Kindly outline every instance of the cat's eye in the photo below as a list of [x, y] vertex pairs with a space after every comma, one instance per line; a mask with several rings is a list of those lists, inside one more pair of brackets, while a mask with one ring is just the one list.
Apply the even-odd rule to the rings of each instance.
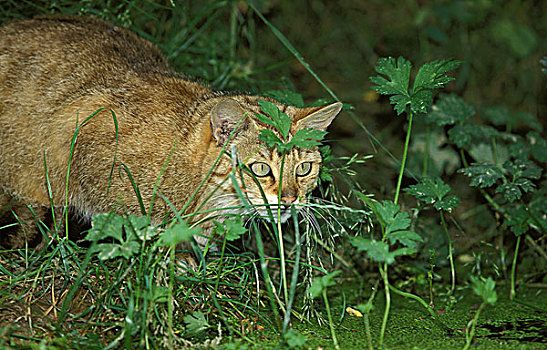
[[260, 177], [264, 177], [270, 175], [271, 171], [271, 168], [265, 163], [259, 162], [255, 162], [250, 165], [250, 169], [254, 174], [255, 176]]
[[298, 165], [296, 169], [296, 175], [302, 177], [308, 175], [310, 172], [312, 167], [312, 163], [310, 162], [303, 162]]

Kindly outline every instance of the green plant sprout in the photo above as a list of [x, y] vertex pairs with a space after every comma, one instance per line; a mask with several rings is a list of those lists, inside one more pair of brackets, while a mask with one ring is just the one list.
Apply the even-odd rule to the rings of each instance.
[[334, 278], [339, 275], [342, 271], [335, 271], [323, 276], [314, 278], [308, 292], [312, 298], [316, 298], [322, 295], [325, 305], [326, 309], [330, 327], [331, 335], [335, 349], [340, 350], [340, 347], [337, 339], [329, 303], [327, 296], [327, 288], [335, 285]]
[[497, 294], [495, 290], [495, 281], [490, 277], [487, 279], [483, 279], [472, 276], [470, 276], [473, 291], [477, 296], [481, 297], [482, 301], [473, 318], [468, 323], [465, 331], [466, 339], [466, 343], [462, 350], [469, 349], [475, 333], [475, 328], [479, 318], [482, 310], [488, 305], [494, 305], [497, 301]]
[[[394, 199], [391, 203], [385, 201], [373, 210], [382, 225], [382, 242], [377, 242], [365, 239], [351, 242], [355, 245], [358, 244], [358, 249], [366, 252], [374, 260], [378, 262], [385, 289], [386, 304], [380, 336], [380, 346], [382, 346], [390, 307], [390, 292], [388, 274], [388, 265], [394, 261], [395, 256], [412, 253], [408, 245], [416, 244], [411, 238], [410, 231], [401, 231], [400, 240], [394, 237], [387, 232], [388, 219], [393, 226], [407, 228], [410, 224], [410, 219], [403, 218], [402, 213], [396, 214], [399, 209], [397, 205], [408, 152], [413, 119], [414, 115], [425, 114], [433, 103], [433, 90], [440, 88], [455, 78], [445, 75], [459, 66], [461, 62], [450, 60], [437, 60], [424, 64], [418, 71], [412, 87], [410, 87], [410, 76], [412, 64], [402, 56], [396, 60], [392, 57], [378, 59], [375, 69], [380, 75], [369, 78], [376, 85], [372, 88], [382, 95], [390, 95], [390, 101], [398, 115], [404, 112], [408, 115], [408, 125], [400, 168]], [[386, 239], [392, 243], [398, 240], [407, 247], [390, 252]]]
[[[288, 139], [291, 122], [290, 116], [280, 111], [278, 107], [273, 103], [265, 100], [258, 100], [261, 110], [264, 114], [255, 113], [256, 118], [263, 123], [271, 126], [280, 134], [281, 139], [271, 129], [261, 129], [259, 138], [266, 143], [268, 147], [274, 147], [282, 155], [280, 169], [278, 195], [278, 203], [281, 203], [283, 176], [284, 167], [286, 154], [294, 147], [305, 148], [309, 148], [321, 145], [320, 141], [324, 138], [326, 132], [318, 130], [308, 129], [309, 128], [299, 130], [289, 139]], [[277, 228], [279, 249], [281, 261], [282, 280], [285, 302], [289, 301], [286, 273], [284, 246], [281, 225], [281, 206], [277, 205]]]
[[[411, 221], [406, 212], [399, 212], [400, 206], [390, 201], [376, 202], [361, 194], [361, 198], [369, 205], [380, 222], [382, 234], [382, 240], [378, 241], [371, 239], [358, 236], [350, 238], [350, 243], [357, 248], [358, 252], [366, 252], [368, 257], [379, 264], [380, 273], [384, 284], [386, 299], [386, 304], [383, 317], [380, 335], [380, 347], [383, 343], [391, 303], [391, 299], [389, 291], [390, 287], [387, 266], [393, 263], [397, 256], [408, 255], [415, 253], [415, 249], [422, 240], [422, 238], [414, 232], [408, 230]], [[398, 241], [403, 247], [390, 251], [390, 247], [396, 244]]]
[[433, 206], [439, 213], [443, 230], [447, 239], [449, 251], [448, 256], [451, 273], [451, 286], [449, 296], [454, 293], [456, 281], [456, 275], [453, 254], [453, 245], [447, 226], [444, 215], [444, 212], [450, 213], [458, 206], [461, 201], [457, 196], [453, 195], [447, 196], [451, 189], [449, 185], [445, 184], [440, 178], [422, 178], [418, 184], [408, 187], [404, 190], [415, 197], [420, 201]]
[[369, 78], [375, 85], [373, 89], [383, 95], [390, 95], [390, 103], [394, 104], [394, 108], [398, 116], [404, 112], [408, 115], [408, 125], [399, 175], [395, 194], [394, 203], [397, 204], [402, 180], [404, 172], [411, 132], [413, 116], [427, 113], [428, 109], [433, 103], [433, 89], [443, 88], [445, 84], [455, 79], [445, 74], [457, 68], [461, 63], [460, 61], [446, 60], [436, 60], [425, 64], [419, 69], [413, 84], [412, 88], [410, 88], [410, 75], [412, 64], [407, 60], [400, 56], [396, 61], [393, 57], [379, 59], [375, 68], [380, 75]]

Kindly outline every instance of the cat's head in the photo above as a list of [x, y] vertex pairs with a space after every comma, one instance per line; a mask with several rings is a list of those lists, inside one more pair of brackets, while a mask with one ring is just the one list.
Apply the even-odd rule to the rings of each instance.
[[[277, 205], [279, 201], [279, 188], [281, 188], [281, 221], [283, 222], [290, 217], [290, 206], [294, 205], [298, 210], [306, 201], [306, 195], [316, 187], [320, 171], [322, 159], [317, 147], [307, 148], [294, 147], [283, 156], [275, 147], [268, 147], [264, 141], [260, 139], [260, 130], [266, 128], [271, 130], [280, 138], [279, 132], [272, 127], [259, 121], [256, 117], [256, 113], [263, 113], [259, 107], [258, 99], [269, 100], [261, 97], [236, 96], [220, 100], [210, 111], [212, 135], [220, 148], [228, 142], [225, 149], [229, 153], [234, 147], [237, 151], [238, 162], [245, 165], [245, 169], [239, 172], [237, 178], [240, 188], [254, 208], [254, 213], [265, 218], [269, 218], [266, 206], [266, 202], [270, 207], [275, 220], [277, 220]], [[286, 141], [290, 140], [299, 130], [306, 128], [325, 131], [342, 108], [342, 103], [338, 102], [321, 107], [300, 108], [282, 105], [270, 99], [281, 111], [291, 118], [291, 125]], [[223, 188], [230, 193], [236, 188]], [[282, 162], [285, 164], [281, 173]]]

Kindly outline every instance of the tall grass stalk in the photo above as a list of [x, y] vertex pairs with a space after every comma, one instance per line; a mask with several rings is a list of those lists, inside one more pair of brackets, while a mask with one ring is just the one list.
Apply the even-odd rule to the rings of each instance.
[[444, 216], [444, 214], [442, 210], [439, 211], [440, 214], [442, 227], [447, 239], [449, 252], [448, 253], [448, 257], [450, 265], [451, 277], [451, 287], [449, 292], [449, 296], [453, 294], [455, 290], [456, 276], [454, 260], [453, 255], [453, 244], [447, 228], [446, 222]]
[[513, 259], [511, 268], [510, 281], [510, 299], [512, 300], [515, 298], [516, 294], [516, 287], [515, 280], [516, 270], [517, 260], [521, 239], [522, 235], [518, 235], [515, 247]]
[[289, 299], [288, 294], [288, 289], [286, 275], [286, 266], [283, 235], [281, 224], [281, 215], [282, 195], [283, 173], [285, 161], [286, 153], [284, 152], [282, 156], [279, 179], [278, 195], [277, 216], [277, 227], [278, 241], [280, 257], [282, 286], [284, 295], [284, 301], [287, 306], [287, 304]]

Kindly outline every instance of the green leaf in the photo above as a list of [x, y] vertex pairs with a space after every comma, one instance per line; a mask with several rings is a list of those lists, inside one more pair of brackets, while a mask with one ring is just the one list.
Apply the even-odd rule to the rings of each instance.
[[518, 159], [513, 162], [508, 161], [503, 164], [503, 167], [512, 175], [514, 179], [521, 178], [539, 179], [541, 175], [542, 171], [534, 162], [526, 160], [520, 160]]
[[446, 60], [436, 60], [425, 64], [419, 69], [412, 89], [414, 93], [424, 89], [435, 89], [442, 88], [446, 84], [455, 79], [445, 75], [447, 72], [455, 70], [461, 63], [460, 61]]
[[258, 120], [269, 125], [273, 126], [281, 135], [285, 140], [287, 137], [290, 129], [291, 123], [290, 117], [286, 114], [280, 111], [276, 104], [268, 101], [259, 99], [258, 102], [260, 106], [261, 111], [267, 115], [255, 114]]
[[422, 178], [418, 184], [409, 186], [404, 191], [412, 195], [424, 203], [431, 205], [437, 210], [443, 210], [450, 212], [459, 205], [460, 199], [453, 195], [444, 198], [451, 190], [450, 186], [446, 184], [439, 178]]
[[398, 212], [394, 217], [390, 218], [386, 221], [385, 232], [386, 236], [393, 232], [406, 229], [410, 226], [411, 220], [407, 212]]
[[[380, 220], [384, 226], [393, 221], [395, 216], [401, 207], [392, 201], [383, 200], [385, 201], [375, 203], [375, 208]], [[405, 229], [406, 227], [401, 228]]]
[[505, 208], [507, 215], [507, 217], [504, 222], [504, 226], [509, 228], [511, 232], [518, 236], [525, 233], [529, 230], [529, 221], [530, 217], [523, 206], [519, 206], [515, 208], [513, 207], [507, 207]]
[[124, 218], [124, 226], [127, 237], [128, 240], [137, 239], [142, 241], [146, 241], [151, 239], [157, 235], [157, 231], [154, 226], [150, 226], [150, 219], [145, 216], [141, 216], [137, 217], [133, 215]]
[[470, 276], [471, 281], [473, 290], [476, 295], [482, 298], [483, 302], [489, 304], [494, 305], [497, 301], [497, 294], [495, 290], [495, 281], [489, 276], [488, 279], [473, 277], [475, 276]]
[[272, 130], [268, 129], [261, 129], [260, 132], [259, 139], [265, 142], [268, 147], [276, 147], [283, 144], [283, 141], [278, 138]]
[[390, 98], [390, 102], [395, 105], [395, 109], [399, 116], [406, 109], [406, 105], [411, 104], [411, 98], [408, 92], [410, 77], [410, 72], [412, 67], [411, 63], [402, 57], [400, 57], [396, 60], [392, 57], [379, 59], [375, 68], [378, 73], [389, 78], [389, 80], [381, 76], [371, 77], [370, 80], [377, 85], [372, 87], [380, 94], [389, 95], [395, 95]]
[[394, 251], [390, 253], [388, 244], [381, 241], [377, 241], [369, 239], [362, 237], [350, 237], [350, 243], [360, 252], [366, 252], [369, 258], [376, 262], [384, 262], [388, 264], [392, 264], [397, 256], [402, 255], [407, 255], [412, 254], [416, 251], [408, 248], [401, 248]]
[[435, 209], [439, 211], [442, 210], [446, 211], [446, 212], [450, 213], [457, 207], [458, 207], [461, 202], [460, 198], [455, 195], [450, 195], [437, 202], [433, 205]]
[[186, 326], [184, 336], [188, 338], [197, 336], [212, 327], [208, 323], [202, 311], [198, 310], [192, 313], [191, 315], [187, 315], [183, 317], [183, 322], [184, 320]]
[[310, 148], [315, 146], [319, 146], [321, 141], [328, 132], [307, 128], [305, 129], [298, 130], [288, 143], [287, 145], [291, 148], [293, 147], [306, 148]]
[[447, 83], [455, 79], [444, 75], [449, 71], [453, 70], [459, 66], [460, 62], [448, 60], [434, 61], [424, 64], [419, 70], [414, 83], [412, 90], [409, 90], [411, 63], [402, 57], [400, 57], [396, 60], [391, 57], [386, 58], [380, 58], [376, 66], [376, 70], [380, 75], [370, 78], [373, 83], [377, 85], [372, 87], [380, 94], [391, 95], [390, 101], [398, 115], [407, 110], [407, 106], [412, 113], [426, 113], [433, 101], [433, 89], [441, 88]]
[[473, 106], [468, 104], [461, 98], [454, 94], [441, 94], [436, 104], [432, 108], [430, 112], [424, 116], [424, 121], [428, 123], [434, 123], [440, 126], [458, 124], [463, 124], [467, 119], [475, 114], [475, 110]]
[[540, 179], [542, 171], [536, 164], [531, 161], [527, 161], [517, 159], [513, 162], [509, 161], [505, 162], [503, 166], [512, 177], [512, 181], [503, 184], [497, 187], [496, 193], [503, 193], [504, 198], [508, 201], [512, 202], [521, 198], [523, 192], [532, 192], [536, 190], [536, 185], [529, 179]]
[[115, 239], [121, 243], [123, 242], [123, 231], [124, 217], [117, 214], [109, 213], [104, 213], [92, 216], [92, 227], [89, 232], [86, 236], [86, 240], [93, 241], [97, 241], [105, 239], [110, 237]]
[[131, 240], [132, 241], [127, 241], [122, 244], [112, 243], [101, 243], [96, 246], [96, 249], [99, 253], [98, 257], [101, 260], [113, 259], [117, 257], [122, 257], [128, 259], [140, 251], [141, 245], [137, 241]]
[[506, 183], [501, 185], [496, 188], [496, 193], [503, 193], [504, 198], [508, 201], [511, 202], [521, 198], [522, 194], [522, 192], [516, 184], [512, 183]]
[[302, 348], [305, 346], [306, 342], [306, 337], [297, 331], [293, 329], [289, 329], [286, 333], [285, 336], [285, 340], [290, 350], [291, 349], [297, 349]]
[[474, 163], [470, 166], [466, 168], [459, 169], [458, 172], [462, 173], [467, 176], [472, 178], [470, 185], [476, 187], [485, 188], [489, 187], [493, 185], [500, 179], [504, 177], [500, 169], [494, 164], [482, 162], [483, 163]]
[[500, 44], [505, 46], [511, 50], [507, 50], [507, 54], [512, 52], [514, 56], [522, 59], [528, 57], [536, 49], [538, 42], [538, 35], [534, 30], [534, 29], [526, 24], [520, 23], [508, 18], [492, 21], [491, 29], [492, 37]]
[[320, 296], [326, 288], [336, 285], [334, 278], [339, 275], [342, 271], [337, 270], [326, 275], [319, 277], [314, 278], [310, 287], [308, 290], [308, 292], [312, 298], [316, 298]]
[[490, 142], [491, 139], [498, 139], [511, 142], [515, 142], [519, 139], [514, 135], [505, 132], [501, 132], [490, 126], [482, 125], [464, 124], [466, 125], [457, 125], [448, 131], [450, 141], [456, 144], [460, 148], [464, 148], [471, 145], [472, 141], [481, 142]]
[[412, 249], [416, 249], [419, 244], [423, 242], [423, 237], [412, 231], [408, 231], [399, 231], [390, 233], [387, 237], [393, 246], [397, 241], [403, 245], [407, 247]]
[[356, 309], [363, 313], [363, 314], [368, 313], [370, 313], [373, 309], [374, 311], [374, 306], [372, 303], [368, 302], [369, 303], [363, 304], [361, 303], [356, 306]]
[[216, 234], [225, 236], [226, 240], [231, 241], [237, 240], [244, 234], [249, 230], [244, 227], [243, 220], [241, 216], [237, 216], [237, 217], [225, 219], [223, 223], [217, 221], [213, 221], [215, 228], [214, 230]]
[[389, 95], [396, 95], [394, 94], [407, 95], [410, 78], [410, 73], [412, 66], [410, 62], [402, 57], [400, 57], [396, 60], [392, 57], [379, 59], [375, 68], [376, 72], [389, 78], [391, 80], [388, 80], [381, 76], [371, 77], [371, 81], [377, 85], [372, 88], [380, 94]]
[[201, 228], [198, 227], [190, 228], [187, 222], [183, 221], [177, 223], [172, 227], [168, 227], [160, 236], [159, 244], [163, 246], [173, 247], [182, 242], [186, 242], [191, 240], [195, 236], [200, 234]]
[[535, 159], [541, 162], [547, 162], [547, 141], [541, 137], [540, 133], [535, 132], [531, 132], [526, 135], [526, 138], [530, 146], [531, 152]]
[[412, 112], [416, 114], [420, 113], [422, 114], [427, 113], [428, 109], [433, 103], [433, 95], [432, 91], [428, 90], [421, 90], [414, 93], [411, 97], [410, 104], [410, 108]]

